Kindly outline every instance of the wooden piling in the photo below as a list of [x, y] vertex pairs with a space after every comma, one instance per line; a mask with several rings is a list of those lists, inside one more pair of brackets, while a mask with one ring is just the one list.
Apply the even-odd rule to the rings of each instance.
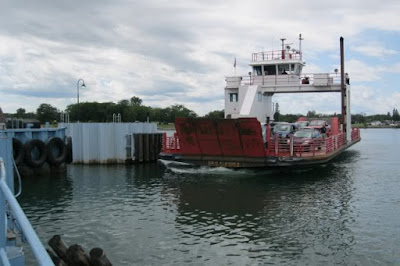
[[134, 152], [134, 157], [135, 162], [141, 163], [155, 161], [159, 158], [159, 153], [161, 152], [162, 144], [162, 133], [152, 133], [150, 134], [133, 134]]
[[143, 162], [143, 157], [144, 159], [143, 152], [144, 154], [143, 149], [143, 134], [138, 134], [139, 140], [139, 151], [138, 149], [139, 155], [139, 162]]
[[91, 266], [91, 262], [89, 257], [86, 253], [82, 246], [78, 245], [79, 244], [74, 244], [69, 247], [67, 251], [67, 255], [69, 263], [69, 265], [84, 266]]
[[67, 248], [66, 243], [62, 240], [60, 235], [55, 235], [49, 240], [49, 244], [54, 251], [47, 249], [47, 251], [54, 264], [57, 266], [111, 266], [112, 264], [106, 256], [104, 251], [100, 248], [93, 248], [90, 252], [90, 258], [82, 246], [75, 244]]
[[154, 141], [155, 139], [155, 134], [150, 134], [149, 139], [149, 157], [151, 161], [154, 161], [155, 159], [155, 145]]
[[144, 160], [147, 162], [151, 161], [150, 160], [150, 156], [149, 158], [150, 153], [149, 136], [149, 134], [144, 134]]
[[65, 242], [62, 240], [60, 235], [54, 235], [49, 241], [48, 243], [49, 245], [57, 255], [60, 259], [67, 263], [68, 263], [68, 261], [67, 252], [68, 248]]
[[48, 253], [55, 266], [68, 266], [68, 264], [58, 257], [54, 252], [49, 249], [46, 249], [46, 250]]
[[104, 252], [101, 248], [93, 248], [90, 252], [90, 258], [93, 266], [109, 266], [113, 265], [111, 263], [106, 256]]

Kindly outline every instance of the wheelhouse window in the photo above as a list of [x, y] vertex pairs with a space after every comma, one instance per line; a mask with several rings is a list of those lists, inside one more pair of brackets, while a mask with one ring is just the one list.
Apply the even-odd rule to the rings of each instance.
[[279, 65], [278, 66], [278, 74], [282, 75], [283, 74], [289, 74], [290, 69], [289, 68], [289, 64], [281, 64]]
[[262, 71], [261, 66], [253, 66], [254, 74], [254, 75], [261, 76], [262, 75]]
[[276, 65], [265, 65], [264, 67], [264, 71], [265, 75], [276, 75]]
[[258, 92], [258, 101], [261, 102], [262, 102], [262, 93], [260, 92]]
[[301, 65], [297, 65], [297, 67], [295, 73], [296, 75], [300, 75], [302, 70], [302, 66]]
[[238, 93], [229, 93], [229, 96], [230, 102], [238, 102]]
[[295, 64], [290, 64], [290, 68], [288, 73], [291, 74], [295, 74]]

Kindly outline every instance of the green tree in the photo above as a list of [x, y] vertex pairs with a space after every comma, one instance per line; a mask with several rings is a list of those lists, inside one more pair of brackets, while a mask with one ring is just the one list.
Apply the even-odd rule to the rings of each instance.
[[54, 107], [49, 104], [43, 103], [37, 108], [36, 115], [37, 115], [37, 119], [42, 123], [49, 122], [51, 122], [58, 119], [59, 115], [59, 111]]
[[126, 99], [119, 101], [118, 104], [124, 106], [129, 106], [130, 105], [130, 101]]
[[140, 97], [132, 96], [134, 97], [131, 97], [130, 101], [131, 105], [140, 105], [138, 106], [142, 105], [142, 99], [138, 98]]
[[275, 111], [274, 116], [274, 121], [280, 121], [281, 117], [279, 110], [277, 111]]
[[273, 119], [275, 120], [273, 121], [278, 121], [280, 120], [280, 116], [279, 103], [276, 103], [275, 107], [275, 111]]
[[197, 117], [197, 114], [193, 111], [187, 108], [183, 105], [175, 104], [177, 105], [173, 105], [170, 107], [166, 108], [166, 112], [168, 113], [169, 117], [168, 122], [174, 123], [176, 117]]
[[224, 118], [225, 112], [224, 114], [224, 110], [214, 110], [216, 111], [212, 111], [206, 114], [204, 117], [209, 118], [217, 119], [221, 119]]
[[26, 112], [27, 111], [23, 108], [18, 108], [16, 111], [16, 113], [17, 117], [24, 118], [25, 118]]
[[317, 115], [316, 111], [314, 110], [310, 111], [307, 112], [307, 117], [310, 118], [316, 117]]
[[168, 123], [169, 121], [169, 115], [170, 111], [165, 110], [168, 108], [152, 108], [150, 114], [150, 118], [152, 121], [156, 121], [160, 123]]
[[393, 111], [393, 116], [392, 117], [394, 121], [400, 121], [400, 116], [398, 110], [394, 108]]

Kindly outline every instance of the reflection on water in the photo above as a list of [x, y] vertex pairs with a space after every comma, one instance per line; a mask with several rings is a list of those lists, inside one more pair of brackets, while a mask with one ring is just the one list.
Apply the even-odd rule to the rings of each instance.
[[[393, 172], [398, 169], [396, 160], [383, 154], [385, 169], [380, 169], [371, 149], [383, 146], [375, 135], [377, 131], [363, 131], [363, 141], [341, 155], [331, 163], [311, 168], [264, 170], [233, 170], [222, 168], [193, 167], [185, 164], [157, 163], [145, 165], [123, 166], [94, 166], [70, 165], [67, 175], [48, 178], [24, 179], [24, 188], [20, 202], [44, 242], [54, 234], [61, 233], [68, 244], [79, 243], [89, 249], [96, 246], [102, 247], [115, 265], [155, 264], [234, 264], [238, 265], [259, 264], [366, 264], [389, 264], [399, 262], [397, 257], [400, 238], [398, 229], [399, 213], [398, 182], [394, 182]], [[400, 135], [395, 132], [388, 132], [388, 138], [397, 139], [390, 134]], [[375, 173], [380, 172], [381, 181], [377, 182]]]

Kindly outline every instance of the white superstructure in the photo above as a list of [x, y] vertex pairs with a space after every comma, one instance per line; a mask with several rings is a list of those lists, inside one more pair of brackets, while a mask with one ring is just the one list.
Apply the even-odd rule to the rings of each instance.
[[[253, 53], [250, 64], [252, 71], [245, 76], [226, 77], [225, 98], [225, 118], [255, 117], [261, 122], [266, 122], [268, 116], [272, 121], [275, 113], [272, 97], [275, 93], [292, 93], [315, 92], [341, 92], [341, 76], [336, 69], [334, 73], [315, 73], [305, 74], [301, 72], [305, 64], [302, 57], [302, 51], [294, 49], [284, 44], [284, 39], [282, 39], [282, 50]], [[350, 114], [349, 96], [348, 101], [346, 106], [347, 114]], [[350, 90], [349, 82], [346, 82], [346, 92]], [[301, 34], [299, 37], [299, 47], [301, 47]]]

